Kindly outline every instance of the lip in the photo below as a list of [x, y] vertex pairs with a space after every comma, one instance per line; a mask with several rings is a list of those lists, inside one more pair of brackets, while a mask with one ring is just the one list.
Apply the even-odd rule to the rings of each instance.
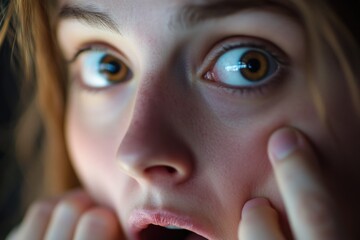
[[154, 209], [137, 209], [132, 212], [129, 219], [130, 232], [134, 239], [139, 240], [139, 233], [150, 225], [154, 225], [163, 227], [170, 226], [175, 226], [192, 232], [205, 238], [209, 240], [215, 239], [211, 235], [211, 231], [198, 222], [192, 217], [179, 214], [175, 213], [171, 211]]

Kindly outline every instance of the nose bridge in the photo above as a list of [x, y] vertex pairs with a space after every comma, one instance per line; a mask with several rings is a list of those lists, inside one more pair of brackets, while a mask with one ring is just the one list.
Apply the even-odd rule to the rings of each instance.
[[126, 173], [140, 182], [155, 183], [179, 183], [185, 181], [191, 174], [193, 162], [191, 150], [182, 140], [176, 132], [176, 126], [172, 125], [172, 119], [176, 110], [171, 89], [166, 82], [166, 75], [148, 75], [139, 87], [136, 97], [130, 122], [125, 135], [118, 149], [118, 157], [121, 167]]
[[133, 106], [132, 115], [124, 138], [121, 145], [122, 152], [132, 152], [134, 149], [139, 150], [137, 145], [139, 144], [143, 145], [143, 142], [151, 142], [155, 145], [159, 144], [160, 138], [154, 138], [154, 134], [157, 133], [157, 135], [166, 133], [168, 119], [166, 119], [167, 103], [163, 95], [164, 87], [159, 84], [159, 81], [155, 81], [151, 82], [151, 76], [147, 76], [148, 80], [141, 83], [137, 92]]

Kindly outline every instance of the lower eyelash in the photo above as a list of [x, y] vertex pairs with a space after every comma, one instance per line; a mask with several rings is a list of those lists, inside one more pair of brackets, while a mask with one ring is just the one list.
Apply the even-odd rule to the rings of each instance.
[[218, 88], [224, 91], [229, 94], [236, 95], [242, 97], [250, 97], [265, 96], [269, 91], [277, 86], [281, 85], [281, 84], [286, 78], [288, 74], [288, 69], [284, 66], [280, 65], [279, 69], [276, 74], [276, 76], [272, 77], [273, 79], [263, 84], [257, 86], [249, 87], [240, 87], [236, 88], [224, 85], [224, 84], [217, 82], [213, 81], [215, 82], [206, 81], [206, 83]]

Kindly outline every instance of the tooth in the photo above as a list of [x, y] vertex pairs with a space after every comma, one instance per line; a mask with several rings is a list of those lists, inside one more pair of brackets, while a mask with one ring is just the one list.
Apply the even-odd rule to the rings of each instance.
[[170, 230], [181, 230], [183, 229], [176, 226], [170, 225], [164, 227]]

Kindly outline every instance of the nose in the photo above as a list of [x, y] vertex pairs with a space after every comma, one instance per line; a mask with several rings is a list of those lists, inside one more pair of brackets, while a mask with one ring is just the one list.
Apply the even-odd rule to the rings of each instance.
[[182, 127], [180, 123], [181, 111], [177, 111], [180, 106], [175, 106], [178, 101], [173, 101], [177, 94], [171, 94], [171, 89], [163, 85], [160, 86], [155, 83], [142, 86], [137, 93], [129, 124], [126, 132], [119, 146], [117, 156], [118, 160], [123, 171], [131, 177], [141, 184], [166, 185], [177, 185], [185, 182], [191, 177], [193, 170], [193, 154], [187, 144], [181, 136], [180, 132]]

